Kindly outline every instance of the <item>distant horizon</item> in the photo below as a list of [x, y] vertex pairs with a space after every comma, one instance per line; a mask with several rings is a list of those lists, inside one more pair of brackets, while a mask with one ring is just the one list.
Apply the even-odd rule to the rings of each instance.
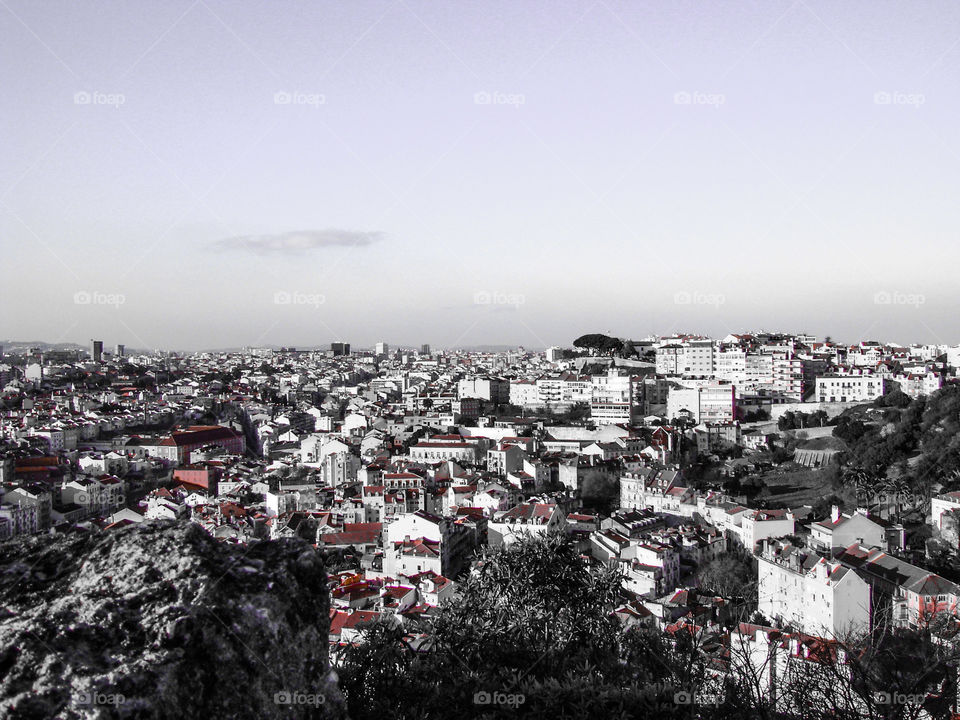
[[[730, 334], [751, 335], [766, 333], [776, 335], [812, 335], [820, 342], [825, 342], [828, 336], [834, 344], [852, 345], [862, 342], [878, 342], [884, 345], [894, 345], [906, 347], [928, 345], [954, 347], [960, 343], [933, 342], [929, 343], [918, 342], [910, 343], [878, 337], [866, 337], [854, 340], [835, 337], [829, 333], [822, 335], [805, 331], [754, 329], [716, 335], [686, 330], [675, 332], [632, 336], [612, 334], [616, 338], [637, 342], [653, 337], [669, 337], [677, 335], [705, 336], [717, 341]], [[247, 350], [292, 348], [297, 351], [314, 351], [329, 350], [332, 343], [345, 342], [351, 346], [351, 351], [373, 351], [378, 341], [370, 343], [356, 343], [346, 340], [335, 340], [321, 343], [268, 343], [215, 347], [185, 348], [176, 346], [149, 348], [125, 345], [125, 353], [156, 352], [197, 353], [240, 352]], [[424, 345], [429, 345], [432, 353], [438, 351], [470, 350], [500, 352], [515, 350], [520, 347], [533, 352], [542, 352], [551, 347], [574, 349], [573, 341], [582, 335], [600, 331], [589, 331], [573, 335], [567, 343], [560, 342], [549, 345], [496, 343], [477, 343], [452, 346], [436, 345], [432, 343], [396, 343], [385, 341], [391, 352], [398, 349], [417, 351]], [[48, 346], [70, 346], [82, 349], [89, 349], [91, 341], [83, 342], [68, 340], [53, 342], [42, 340], [9, 340], [0, 340], [0, 345], [6, 353], [11, 347]], [[116, 343], [103, 339], [105, 353], [113, 353]]]

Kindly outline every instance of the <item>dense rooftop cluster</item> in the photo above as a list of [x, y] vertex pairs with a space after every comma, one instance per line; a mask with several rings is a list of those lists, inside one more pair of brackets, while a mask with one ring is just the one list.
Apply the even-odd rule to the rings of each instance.
[[[758, 611], [761, 622], [741, 626], [753, 642], [775, 636], [787, 655], [810, 658], [840, 635], [888, 626], [926, 628], [934, 618], [956, 617], [960, 588], [922, 565], [924, 558], [908, 551], [900, 504], [866, 504], [843, 511], [812, 503], [769, 503], [747, 493], [739, 480], [783, 466], [835, 473], [846, 447], [833, 433], [838, 416], [897, 391], [908, 398], [926, 397], [953, 381], [960, 358], [958, 348], [861, 343], [849, 346], [801, 335], [743, 334], [716, 339], [685, 335], [621, 342], [615, 352], [597, 356], [562, 348], [494, 353], [415, 350], [353, 352], [342, 343], [330, 351], [263, 350], [191, 354], [103, 354], [89, 358], [77, 350], [30, 350], [8, 355], [0, 366], [3, 410], [0, 419], [0, 539], [42, 533], [94, 533], [161, 519], [192, 521], [218, 540], [243, 546], [264, 539], [300, 537], [324, 552], [330, 563], [330, 638], [333, 651], [357, 642], [373, 619], [395, 623], [422, 641], [422, 624], [481, 562], [486, 549], [512, 544], [521, 536], [566, 533], [590, 563], [622, 571], [622, 595], [608, 610], [625, 624], [716, 633], [740, 613]], [[732, 557], [749, 569], [756, 591], [727, 592], [705, 581], [706, 569]], [[960, 495], [932, 492], [931, 528], [958, 543]]]

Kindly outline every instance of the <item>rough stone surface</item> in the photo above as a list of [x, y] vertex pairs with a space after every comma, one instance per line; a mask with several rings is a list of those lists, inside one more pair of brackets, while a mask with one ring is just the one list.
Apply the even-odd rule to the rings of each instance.
[[343, 706], [328, 661], [329, 602], [322, 557], [310, 546], [299, 540], [270, 541], [244, 547], [219, 543], [194, 524], [159, 522], [96, 533], [34, 537], [0, 544], [0, 718], [287, 718], [340, 717]]

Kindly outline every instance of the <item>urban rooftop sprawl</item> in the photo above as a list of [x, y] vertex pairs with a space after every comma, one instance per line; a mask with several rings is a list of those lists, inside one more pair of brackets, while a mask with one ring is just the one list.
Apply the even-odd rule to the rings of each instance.
[[[621, 575], [617, 598], [602, 610], [626, 628], [642, 627], [670, 639], [687, 632], [716, 638], [729, 655], [737, 644], [756, 649], [757, 694], [777, 708], [785, 675], [837, 653], [834, 643], [900, 632], [924, 633], [950, 645], [960, 626], [960, 451], [954, 447], [960, 408], [960, 346], [860, 342], [852, 345], [802, 334], [762, 332], [711, 338], [690, 334], [632, 340], [585, 334], [568, 347], [490, 352], [393, 346], [383, 341], [366, 350], [338, 341], [328, 349], [256, 348], [225, 352], [148, 352], [92, 340], [90, 347], [13, 344], [0, 351], [0, 537], [110, 532], [163, 519], [196, 524], [219, 542], [242, 546], [279, 538], [300, 538], [323, 552], [328, 561], [331, 664], [365, 640], [365, 631], [379, 620], [417, 637], [421, 621], [453, 598], [491, 553], [534, 538], [564, 536], [589, 568], [616, 568]], [[945, 692], [941, 682], [910, 697], [871, 695], [876, 703], [920, 706]], [[474, 703], [520, 707], [524, 696], [493, 687]], [[700, 696], [700, 705], [725, 703], [722, 684]], [[676, 697], [676, 703], [697, 703], [698, 690]]]

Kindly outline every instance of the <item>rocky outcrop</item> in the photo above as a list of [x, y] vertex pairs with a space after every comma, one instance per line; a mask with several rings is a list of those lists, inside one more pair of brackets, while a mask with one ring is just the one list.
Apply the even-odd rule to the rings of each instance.
[[36, 537], [0, 544], [0, 718], [287, 718], [340, 717], [342, 705], [328, 662], [329, 601], [322, 558], [310, 545], [298, 540], [267, 541], [245, 547], [219, 543], [194, 524], [161, 522], [96, 533]]

